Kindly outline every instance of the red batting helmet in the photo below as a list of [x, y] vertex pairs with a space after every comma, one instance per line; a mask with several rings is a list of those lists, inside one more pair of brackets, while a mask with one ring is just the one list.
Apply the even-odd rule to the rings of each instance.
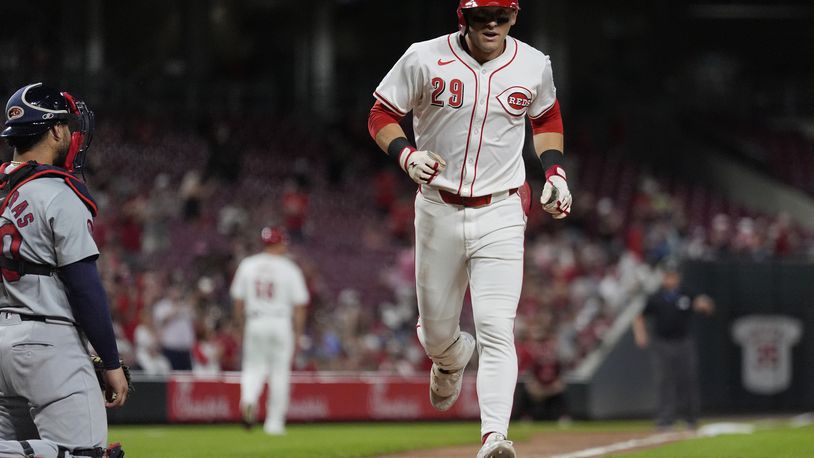
[[460, 0], [457, 12], [460, 29], [464, 30], [467, 26], [463, 11], [469, 9], [481, 7], [500, 7], [511, 8], [516, 10], [520, 9], [519, 4], [519, 0]]
[[286, 235], [285, 230], [279, 227], [272, 227], [266, 226], [261, 231], [261, 239], [264, 244], [269, 245], [273, 245], [282, 243], [286, 244], [288, 240], [287, 233]]

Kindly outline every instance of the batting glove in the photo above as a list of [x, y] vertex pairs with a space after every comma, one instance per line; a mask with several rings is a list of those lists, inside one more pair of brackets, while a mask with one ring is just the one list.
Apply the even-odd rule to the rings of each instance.
[[441, 173], [445, 170], [446, 166], [445, 160], [433, 152], [417, 150], [410, 148], [404, 148], [399, 155], [399, 163], [401, 167], [410, 177], [415, 182], [419, 184], [429, 184]]
[[556, 165], [549, 168], [546, 172], [547, 179], [542, 191], [541, 202], [544, 210], [550, 214], [556, 219], [562, 219], [569, 215], [572, 202], [572, 197], [566, 181], [566, 174], [562, 167]]

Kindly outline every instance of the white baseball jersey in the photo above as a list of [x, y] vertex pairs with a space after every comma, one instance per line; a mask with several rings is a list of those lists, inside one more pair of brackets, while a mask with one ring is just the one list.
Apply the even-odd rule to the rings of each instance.
[[244, 259], [239, 266], [231, 287], [232, 299], [245, 301], [246, 326], [244, 334], [241, 382], [241, 409], [251, 405], [254, 412], [267, 378], [269, 382], [269, 395], [267, 401], [267, 415], [264, 426], [265, 432], [273, 434], [283, 433], [289, 398], [291, 361], [295, 347], [292, 323], [293, 307], [307, 304], [309, 297], [303, 274], [297, 265], [286, 257], [263, 252]]
[[[80, 198], [67, 186], [62, 178], [40, 178], [22, 185], [14, 195], [10, 196], [8, 205], [0, 218], [0, 233], [3, 255], [12, 259], [20, 259], [39, 264], [61, 267], [100, 254], [92, 236], [92, 215]], [[26, 275], [20, 276], [14, 272], [4, 271], [2, 277], [3, 287], [0, 296], [0, 309], [26, 314], [43, 315], [74, 320], [73, 312], [67, 298], [65, 288], [58, 276]]]
[[512, 37], [507, 38], [505, 51], [498, 57], [481, 65], [463, 49], [459, 32], [428, 41], [413, 44], [399, 60], [376, 89], [374, 96], [389, 109], [401, 115], [413, 110], [415, 136], [418, 149], [433, 151], [445, 159], [448, 165], [445, 171], [432, 182], [433, 187], [466, 197], [487, 195], [519, 187], [526, 181], [522, 153], [525, 136], [525, 117], [538, 118], [555, 104], [556, 94], [549, 56]]
[[260, 253], [246, 258], [240, 263], [232, 283], [230, 292], [233, 299], [245, 301], [245, 313], [247, 317], [278, 317], [291, 319], [293, 307], [306, 304], [309, 300], [309, 295], [302, 272], [296, 264], [286, 257], [267, 253]]
[[748, 315], [735, 320], [732, 326], [732, 334], [734, 341], [743, 347], [741, 368], [743, 386], [750, 392], [763, 395], [771, 395], [787, 390], [792, 381], [792, 348], [801, 338], [803, 331], [803, 326], [800, 320], [792, 317], [779, 315]]

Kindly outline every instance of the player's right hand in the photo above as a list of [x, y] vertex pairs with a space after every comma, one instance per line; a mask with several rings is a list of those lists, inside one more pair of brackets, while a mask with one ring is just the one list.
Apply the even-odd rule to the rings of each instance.
[[430, 151], [415, 150], [411, 151], [406, 149], [402, 152], [402, 156], [399, 161], [405, 171], [413, 181], [419, 184], [429, 184], [440, 174], [446, 169], [446, 163], [444, 159], [438, 155]]
[[124, 406], [128, 392], [128, 383], [123, 369], [121, 367], [116, 369], [106, 370], [104, 371], [103, 376], [106, 384], [105, 401], [105, 406], [108, 408]]

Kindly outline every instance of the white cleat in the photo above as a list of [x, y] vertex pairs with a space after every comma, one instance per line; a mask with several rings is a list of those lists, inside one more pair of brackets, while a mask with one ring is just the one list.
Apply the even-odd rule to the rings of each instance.
[[461, 369], [447, 373], [443, 372], [435, 363], [433, 363], [430, 376], [430, 400], [433, 407], [440, 411], [446, 411], [455, 403], [459, 396], [462, 388], [463, 374], [466, 366], [471, 358], [475, 348], [475, 338], [470, 334], [465, 332], [461, 332], [460, 337], [463, 346], [464, 365]]
[[506, 439], [504, 435], [497, 433], [491, 433], [481, 448], [477, 455], [477, 458], [516, 458], [516, 453], [513, 447], [513, 442]]
[[284, 426], [280, 425], [271, 425], [265, 424], [263, 429], [266, 434], [272, 436], [286, 436], [286, 430]]

